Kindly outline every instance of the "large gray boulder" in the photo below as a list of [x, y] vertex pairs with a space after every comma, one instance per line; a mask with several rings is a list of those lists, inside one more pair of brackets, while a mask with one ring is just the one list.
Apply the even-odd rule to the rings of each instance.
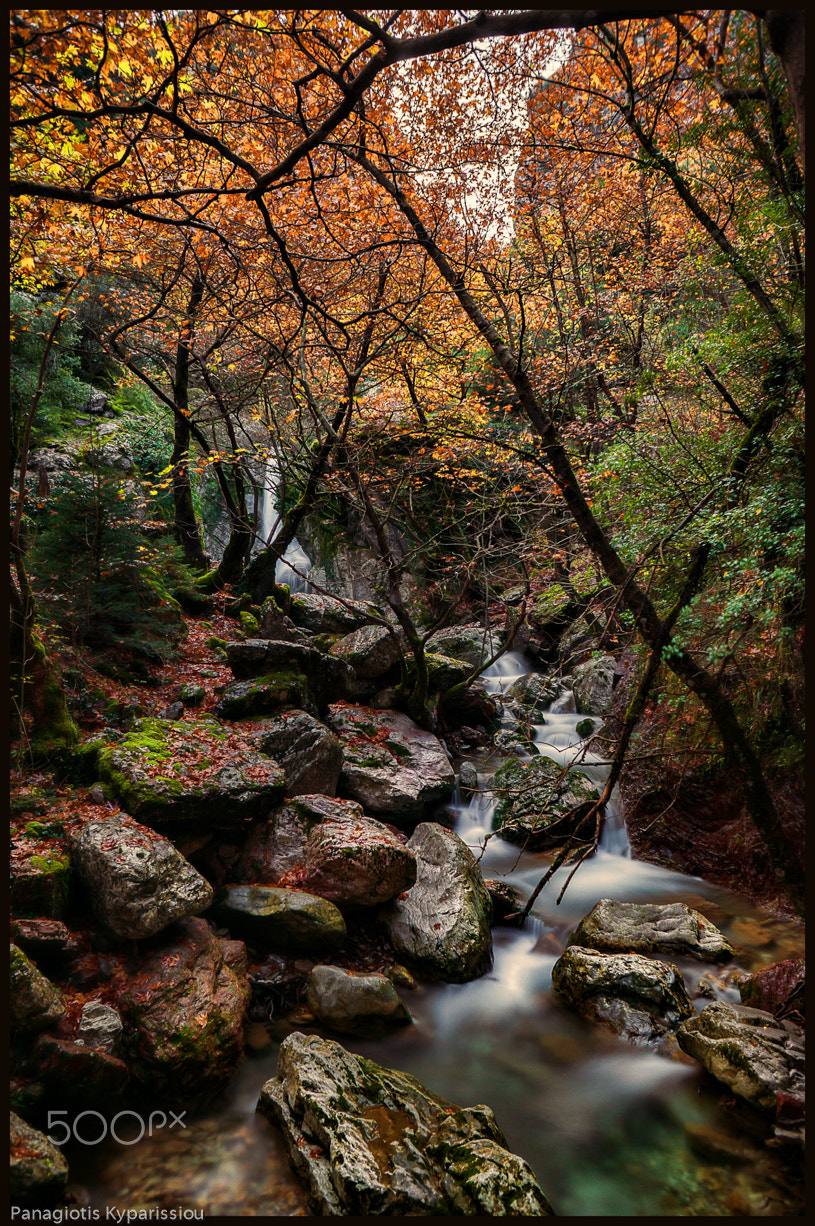
[[285, 773], [286, 793], [289, 797], [318, 793], [331, 797], [335, 796], [343, 758], [342, 747], [337, 737], [321, 722], [303, 710], [290, 710], [282, 712], [274, 718], [263, 721], [251, 738], [258, 749], [274, 759]]
[[552, 969], [552, 990], [562, 1001], [585, 1017], [606, 1027], [638, 1046], [652, 1046], [665, 1051], [665, 1039], [673, 1033], [684, 1019], [693, 1015], [693, 1007], [687, 994], [682, 977], [675, 967], [635, 953], [606, 954], [576, 946], [569, 946]]
[[450, 796], [455, 786], [455, 774], [440, 741], [432, 734], [420, 728], [407, 716], [399, 712], [336, 703], [328, 709], [327, 721], [343, 742], [344, 761], [340, 779], [341, 789], [371, 813], [384, 815], [395, 822], [423, 817], [428, 805]]
[[117, 1055], [120, 1048], [123, 1035], [123, 1029], [120, 1015], [114, 1007], [97, 1000], [90, 1000], [83, 1005], [80, 1021], [75, 1037], [76, 1041], [80, 1041], [89, 1048], [105, 1052], [111, 1055]]
[[431, 636], [426, 645], [428, 651], [465, 662], [472, 667], [484, 665], [498, 650], [500, 645], [497, 637], [490, 631], [485, 631], [484, 627], [475, 624], [450, 627], [437, 631]]
[[416, 857], [417, 874], [416, 883], [407, 893], [382, 910], [381, 915], [395, 950], [428, 978], [457, 983], [469, 981], [486, 972], [492, 965], [492, 901], [472, 852], [456, 834], [434, 823], [423, 823], [416, 828], [407, 845]]
[[115, 976], [116, 1006], [124, 1023], [124, 1049], [131, 1075], [149, 1090], [186, 1095], [222, 1085], [234, 1072], [243, 1050], [243, 1027], [251, 991], [245, 979], [237, 976], [229, 962], [234, 960], [234, 948], [214, 936], [203, 919], [191, 918], [179, 921], [171, 942], [142, 955], [135, 974], [124, 964], [121, 975]]
[[777, 1020], [772, 1014], [743, 1005], [715, 1002], [681, 1025], [677, 1033], [680, 1048], [700, 1062], [706, 1070], [740, 1097], [764, 1112], [774, 1115], [780, 1100], [791, 1099], [803, 1109], [805, 1092], [804, 1031], [794, 1023]]
[[276, 1076], [262, 1087], [258, 1109], [281, 1126], [291, 1163], [305, 1183], [314, 1214], [325, 1216], [549, 1216], [554, 1213], [525, 1161], [511, 1153], [489, 1107], [460, 1108], [428, 1090], [411, 1075], [384, 1068], [350, 1052], [334, 1041], [295, 1032], [282, 1042]]
[[216, 899], [217, 914], [224, 925], [239, 938], [261, 945], [268, 951], [304, 956], [330, 953], [339, 948], [346, 936], [346, 927], [341, 913], [331, 902], [299, 890], [257, 885], [232, 885], [221, 888]]
[[332, 645], [329, 653], [351, 665], [358, 677], [366, 679], [380, 678], [389, 672], [398, 662], [405, 645], [404, 637], [397, 628], [392, 631], [384, 626], [366, 625], [345, 636]]
[[523, 846], [530, 851], [546, 850], [563, 844], [598, 797], [597, 785], [578, 769], [566, 769], [547, 757], [538, 756], [525, 764], [512, 757], [494, 775], [492, 787], [499, 799], [494, 820], [495, 828], [506, 841]]
[[344, 661], [324, 653], [309, 645], [288, 641], [257, 639], [228, 642], [225, 649], [228, 661], [235, 677], [239, 679], [275, 677], [282, 683], [287, 676], [304, 676], [321, 709], [329, 703], [347, 697], [352, 693], [356, 678], [353, 668]]
[[514, 682], [507, 691], [507, 697], [515, 702], [526, 712], [545, 712], [558, 697], [563, 689], [560, 679], [552, 677], [546, 677], [536, 673], [530, 673]]
[[290, 875], [301, 871], [308, 839], [313, 829], [326, 820], [359, 820], [363, 815], [362, 805], [350, 800], [341, 800], [311, 793], [294, 797], [270, 812], [267, 819], [255, 827], [247, 841], [237, 868], [237, 879], [241, 882], [264, 884], [278, 884]]
[[259, 718], [277, 713], [281, 708], [290, 706], [307, 709], [316, 715], [318, 707], [308, 679], [304, 674], [281, 670], [265, 673], [249, 680], [236, 681], [226, 687], [215, 706], [214, 711], [218, 718], [230, 721], [239, 721]]
[[166, 838], [121, 812], [88, 822], [71, 839], [73, 864], [86, 889], [95, 914], [104, 927], [113, 935], [123, 939], [153, 936], [177, 920], [206, 910], [213, 898], [212, 887]]
[[573, 669], [573, 687], [578, 713], [605, 717], [611, 709], [613, 690], [613, 681], [616, 663], [613, 657], [606, 655], [589, 659]]
[[10, 944], [10, 1015], [11, 1029], [18, 1032], [31, 1033], [47, 1029], [58, 1021], [65, 1012], [65, 1004], [59, 991], [15, 944]]
[[673, 956], [688, 956], [705, 962], [726, 962], [735, 955], [734, 949], [719, 930], [699, 912], [680, 902], [660, 904], [641, 904], [604, 899], [599, 901], [590, 913], [580, 922], [567, 943], [604, 952], [629, 952]]
[[13, 1112], [10, 1112], [10, 1199], [13, 1205], [30, 1207], [55, 1205], [63, 1200], [68, 1178], [68, 1163], [61, 1151], [42, 1133], [28, 1124]]
[[310, 975], [306, 998], [307, 1007], [323, 1025], [340, 1032], [372, 1035], [394, 1027], [409, 1024], [411, 1020], [410, 1013], [399, 996], [392, 982], [382, 974], [352, 974], [335, 966], [321, 965], [314, 968]]
[[315, 633], [347, 633], [366, 625], [370, 620], [370, 613], [365, 606], [351, 602], [343, 602], [332, 597], [315, 594], [297, 593], [291, 597], [289, 616], [296, 626]]
[[285, 777], [280, 767], [267, 756], [254, 751], [239, 732], [225, 728], [218, 720], [206, 716], [195, 720], [142, 719], [117, 744], [105, 746], [98, 751], [97, 768], [100, 779], [109, 784], [123, 808], [137, 820], [156, 826], [189, 822], [207, 825], [241, 821], [266, 813], [285, 793]]
[[416, 858], [403, 836], [369, 817], [344, 817], [339, 820], [326, 820], [311, 831], [305, 848], [302, 883], [303, 888], [342, 907], [351, 908], [377, 906], [412, 888], [417, 876]]

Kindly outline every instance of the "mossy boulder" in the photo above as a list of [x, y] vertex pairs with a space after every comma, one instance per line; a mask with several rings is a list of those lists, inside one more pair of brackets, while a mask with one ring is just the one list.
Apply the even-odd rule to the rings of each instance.
[[168, 933], [168, 942], [143, 954], [137, 962], [121, 960], [120, 973], [114, 976], [116, 1003], [124, 1025], [124, 1051], [131, 1076], [154, 1095], [186, 1097], [222, 1086], [233, 1074], [243, 1050], [243, 1025], [250, 998], [249, 983], [238, 978], [228, 963], [225, 949], [203, 919], [189, 918], [181, 921]]
[[65, 1009], [63, 998], [57, 989], [16, 945], [10, 944], [10, 1018], [12, 1032], [33, 1033], [50, 1028], [63, 1016]]
[[370, 612], [366, 606], [352, 602], [347, 602], [323, 595], [299, 593], [291, 597], [288, 614], [296, 626], [314, 632], [346, 634], [362, 627], [370, 622]]
[[63, 1200], [69, 1172], [67, 1160], [58, 1148], [42, 1133], [29, 1125], [12, 1111], [10, 1117], [10, 1199], [13, 1205], [24, 1207], [43, 1207], [56, 1205]]
[[10, 902], [12, 915], [16, 917], [42, 917], [58, 919], [64, 915], [68, 900], [70, 877], [70, 856], [63, 850], [54, 850], [48, 847], [38, 850], [35, 844], [24, 848], [20, 847], [10, 863]]
[[237, 680], [243, 680], [281, 673], [305, 676], [321, 710], [329, 703], [348, 696], [352, 692], [356, 679], [354, 671], [349, 664], [303, 643], [253, 638], [240, 642], [229, 642], [226, 647], [228, 661]]
[[498, 637], [491, 631], [485, 631], [484, 627], [477, 625], [463, 625], [445, 628], [434, 633], [428, 641], [427, 648], [430, 652], [463, 662], [472, 668], [484, 665], [499, 648]]
[[215, 714], [222, 719], [234, 721], [269, 715], [277, 712], [282, 707], [305, 708], [316, 715], [317, 705], [307, 678], [304, 674], [281, 669], [273, 672], [266, 673], [252, 680], [238, 681], [229, 685], [215, 706]]
[[276, 1076], [262, 1087], [258, 1109], [281, 1127], [291, 1163], [305, 1183], [313, 1213], [325, 1216], [551, 1216], [553, 1211], [526, 1162], [511, 1152], [489, 1107], [461, 1108], [424, 1087], [416, 1078], [351, 1053], [332, 1040], [295, 1033], [286, 1038], [280, 1048]]
[[375, 679], [383, 677], [397, 665], [401, 654], [406, 648], [404, 637], [397, 628], [393, 632], [384, 626], [366, 625], [337, 640], [330, 649], [330, 654], [351, 665], [358, 677], [366, 679]]
[[330, 902], [304, 891], [257, 885], [231, 885], [222, 887], [216, 898], [215, 910], [220, 922], [238, 937], [263, 947], [267, 951], [306, 956], [331, 953], [341, 946], [346, 936], [346, 927], [341, 912]]
[[306, 998], [307, 1007], [323, 1025], [338, 1032], [365, 1035], [375, 1035], [391, 1028], [411, 1023], [410, 1013], [399, 996], [392, 982], [382, 974], [353, 974], [335, 966], [321, 965], [314, 968], [310, 975]]
[[158, 826], [184, 822], [213, 823], [237, 822], [266, 813], [285, 793], [285, 776], [279, 767], [265, 755], [252, 751], [238, 734], [224, 728], [216, 719], [204, 717], [194, 721], [142, 720], [115, 745], [101, 749], [98, 756], [98, 773], [128, 813], [145, 824]]
[[530, 851], [546, 850], [561, 845], [567, 840], [598, 795], [596, 784], [579, 770], [565, 768], [541, 755], [526, 764], [513, 757], [495, 773], [492, 786], [499, 799], [495, 816], [495, 828], [506, 841], [523, 846]]
[[532, 673], [520, 678], [511, 685], [507, 692], [507, 697], [515, 702], [527, 712], [545, 712], [558, 697], [562, 689], [562, 683], [558, 678], [543, 676], [536, 673]]

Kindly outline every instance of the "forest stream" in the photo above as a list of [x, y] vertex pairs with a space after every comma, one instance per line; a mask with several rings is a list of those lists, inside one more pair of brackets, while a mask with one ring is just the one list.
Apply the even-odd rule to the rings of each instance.
[[[686, 902], [713, 921], [737, 949], [737, 958], [722, 971], [689, 959], [676, 959], [697, 1013], [713, 999], [739, 1002], [738, 978], [779, 960], [803, 955], [802, 928], [760, 910], [744, 897], [706, 882], [631, 858], [620, 801], [611, 801], [599, 851], [580, 867], [558, 905], [568, 867], [561, 869], [540, 894], [523, 929], [494, 928], [494, 966], [489, 974], [465, 984], [422, 985], [402, 993], [415, 1024], [377, 1040], [341, 1036], [344, 1046], [381, 1064], [412, 1073], [428, 1087], [462, 1105], [491, 1105], [511, 1149], [526, 1159], [559, 1216], [790, 1216], [802, 1211], [795, 1174], [750, 1131], [751, 1123], [694, 1061], [668, 1058], [631, 1045], [566, 1010], [551, 996], [551, 970], [578, 921], [602, 898], [636, 902]], [[179, 1206], [232, 1216], [308, 1216], [305, 1196], [286, 1159], [281, 1134], [255, 1110], [261, 1085], [274, 1074], [280, 1042], [294, 1027], [276, 1018], [248, 1053], [226, 1091], [186, 1118], [185, 1129], [161, 1130], [132, 1145], [70, 1146], [71, 1190], [80, 1205], [127, 1208]], [[458, 833], [479, 857], [483, 876], [503, 878], [528, 898], [553, 856], [527, 853], [489, 834], [495, 804], [487, 785], [500, 760], [485, 753], [473, 758], [482, 790], [466, 801], [457, 789], [451, 805]], [[533, 729], [537, 751], [565, 764], [581, 755], [581, 768], [602, 779], [603, 765], [593, 765], [575, 729], [581, 717], [555, 705]], [[508, 653], [484, 674], [488, 689], [497, 694], [531, 669], [520, 653]]]

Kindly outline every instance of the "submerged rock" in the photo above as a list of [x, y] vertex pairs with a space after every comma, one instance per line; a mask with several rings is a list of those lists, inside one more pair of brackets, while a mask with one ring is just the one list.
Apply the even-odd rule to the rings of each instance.
[[636, 1045], [652, 1045], [661, 1047], [666, 1036], [675, 1031], [683, 1020], [693, 1015], [693, 1007], [687, 994], [682, 977], [677, 968], [635, 953], [606, 954], [576, 946], [569, 946], [555, 964], [552, 971], [552, 990], [563, 1002], [590, 1020], [598, 1022]]
[[10, 1198], [13, 1205], [20, 1206], [45, 1206], [54, 1205], [63, 1199], [68, 1177], [68, 1163], [61, 1151], [44, 1134], [30, 1126], [13, 1112], [10, 1112]]
[[306, 955], [331, 952], [339, 948], [346, 936], [345, 922], [339, 910], [331, 902], [302, 891], [258, 885], [230, 885], [222, 888], [216, 899], [216, 907], [219, 918], [228, 929], [239, 937], [261, 945], [270, 951]]
[[122, 813], [87, 822], [71, 840], [75, 867], [87, 890], [95, 914], [106, 929], [116, 937], [138, 939], [156, 934], [176, 920], [203, 912], [212, 902], [212, 887], [167, 839]]
[[423, 823], [417, 827], [407, 845], [416, 858], [417, 874], [416, 883], [409, 891], [381, 912], [395, 950], [427, 977], [453, 983], [467, 982], [486, 972], [492, 966], [492, 901], [472, 852], [456, 834], [434, 823]]
[[554, 1213], [525, 1161], [510, 1151], [489, 1107], [460, 1108], [428, 1090], [410, 1075], [385, 1068], [348, 1052], [338, 1042], [294, 1033], [281, 1044], [276, 1077], [263, 1085], [258, 1108], [282, 1127], [291, 1163], [305, 1182], [314, 1212], [326, 1216], [425, 1216], [430, 1215], [549, 1216]]
[[371, 813], [385, 815], [392, 821], [422, 817], [428, 804], [444, 799], [452, 793], [455, 785], [455, 774], [440, 742], [433, 734], [418, 727], [408, 716], [401, 713], [343, 704], [336, 704], [329, 709], [328, 722], [343, 741], [344, 761], [340, 779], [342, 789]]
[[238, 821], [263, 814], [284, 795], [285, 779], [282, 770], [265, 755], [248, 751], [240, 735], [224, 728], [216, 719], [204, 717], [194, 721], [142, 720], [115, 745], [102, 747], [97, 756], [99, 777], [110, 785], [123, 808], [139, 821], [158, 826], [181, 822], [212, 823]]
[[662, 955], [689, 956], [701, 961], [726, 962], [735, 955], [734, 949], [719, 930], [699, 912], [680, 902], [660, 904], [641, 904], [603, 899], [580, 922], [567, 943], [604, 952], [630, 952]]
[[334, 966], [320, 965], [312, 970], [306, 997], [307, 1006], [319, 1021], [330, 1028], [345, 1033], [376, 1034], [393, 1027], [408, 1024], [413, 1020], [390, 979], [381, 974], [353, 974]]
[[746, 1006], [715, 1002], [681, 1024], [677, 1034], [680, 1048], [700, 1062], [706, 1070], [740, 1097], [766, 1113], [775, 1115], [780, 1101], [791, 1100], [803, 1109], [805, 1092], [804, 1031], [793, 1023], [778, 1020], [769, 1013]]
[[227, 964], [224, 946], [212, 933], [204, 920], [190, 918], [178, 922], [171, 942], [142, 956], [135, 969], [122, 961], [122, 975], [113, 977], [117, 987], [116, 1002], [124, 1024], [125, 1050], [131, 1075], [154, 1092], [188, 1095], [223, 1084], [233, 1073], [243, 1050], [243, 1024], [250, 997], [250, 988]]
[[493, 780], [493, 789], [499, 798], [495, 818], [495, 827], [503, 839], [532, 851], [539, 851], [562, 845], [574, 830], [581, 818], [597, 799], [598, 793], [596, 784], [579, 770], [564, 768], [548, 758], [542, 756], [523, 764], [513, 757], [497, 771]]

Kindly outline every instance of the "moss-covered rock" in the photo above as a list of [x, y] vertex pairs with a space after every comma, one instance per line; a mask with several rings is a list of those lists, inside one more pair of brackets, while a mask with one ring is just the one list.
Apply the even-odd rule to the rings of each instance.
[[597, 798], [597, 787], [586, 775], [575, 769], [566, 769], [541, 755], [526, 764], [513, 757], [497, 771], [493, 780], [493, 789], [499, 799], [495, 817], [495, 828], [503, 839], [521, 845], [533, 852], [560, 846], [567, 840], [581, 818]]
[[553, 1212], [527, 1164], [510, 1150], [488, 1106], [461, 1109], [424, 1087], [416, 1078], [353, 1054], [334, 1041], [295, 1032], [281, 1044], [276, 1076], [263, 1086], [258, 1108], [282, 1128], [290, 1160], [305, 1183], [314, 1213], [329, 1216], [550, 1216]]
[[346, 927], [341, 913], [332, 903], [302, 891], [258, 885], [230, 885], [222, 888], [216, 897], [215, 910], [221, 922], [239, 938], [262, 945], [266, 950], [298, 955], [327, 954], [339, 948], [346, 936]]
[[382, 974], [353, 974], [334, 966], [322, 965], [314, 968], [310, 974], [306, 1000], [307, 1006], [317, 1019], [330, 1029], [343, 1033], [374, 1035], [391, 1028], [411, 1023], [410, 1013], [399, 996], [392, 982]]
[[249, 751], [239, 735], [224, 728], [216, 719], [204, 717], [195, 721], [141, 720], [118, 744], [101, 749], [98, 756], [98, 776], [110, 786], [123, 808], [139, 821], [156, 826], [184, 822], [238, 821], [263, 814], [284, 795], [285, 779], [282, 770], [265, 755]]
[[12, 1030], [24, 1033], [32, 1033], [46, 1029], [55, 1024], [65, 1012], [65, 1004], [57, 988], [50, 982], [18, 947], [11, 943], [10, 950], [10, 1014]]
[[215, 714], [222, 719], [233, 721], [273, 714], [283, 707], [293, 706], [306, 709], [317, 714], [317, 705], [307, 677], [300, 672], [281, 670], [266, 673], [252, 680], [234, 682], [226, 688], [215, 707]]
[[55, 1205], [63, 1199], [68, 1179], [68, 1163], [63, 1154], [45, 1135], [29, 1125], [12, 1111], [10, 1115], [10, 1198], [13, 1205], [24, 1207], [41, 1207]]
[[10, 900], [12, 914], [16, 917], [43, 917], [58, 919], [64, 915], [68, 900], [70, 877], [70, 857], [63, 852], [49, 849], [38, 851], [36, 845], [18, 850], [10, 865]]

